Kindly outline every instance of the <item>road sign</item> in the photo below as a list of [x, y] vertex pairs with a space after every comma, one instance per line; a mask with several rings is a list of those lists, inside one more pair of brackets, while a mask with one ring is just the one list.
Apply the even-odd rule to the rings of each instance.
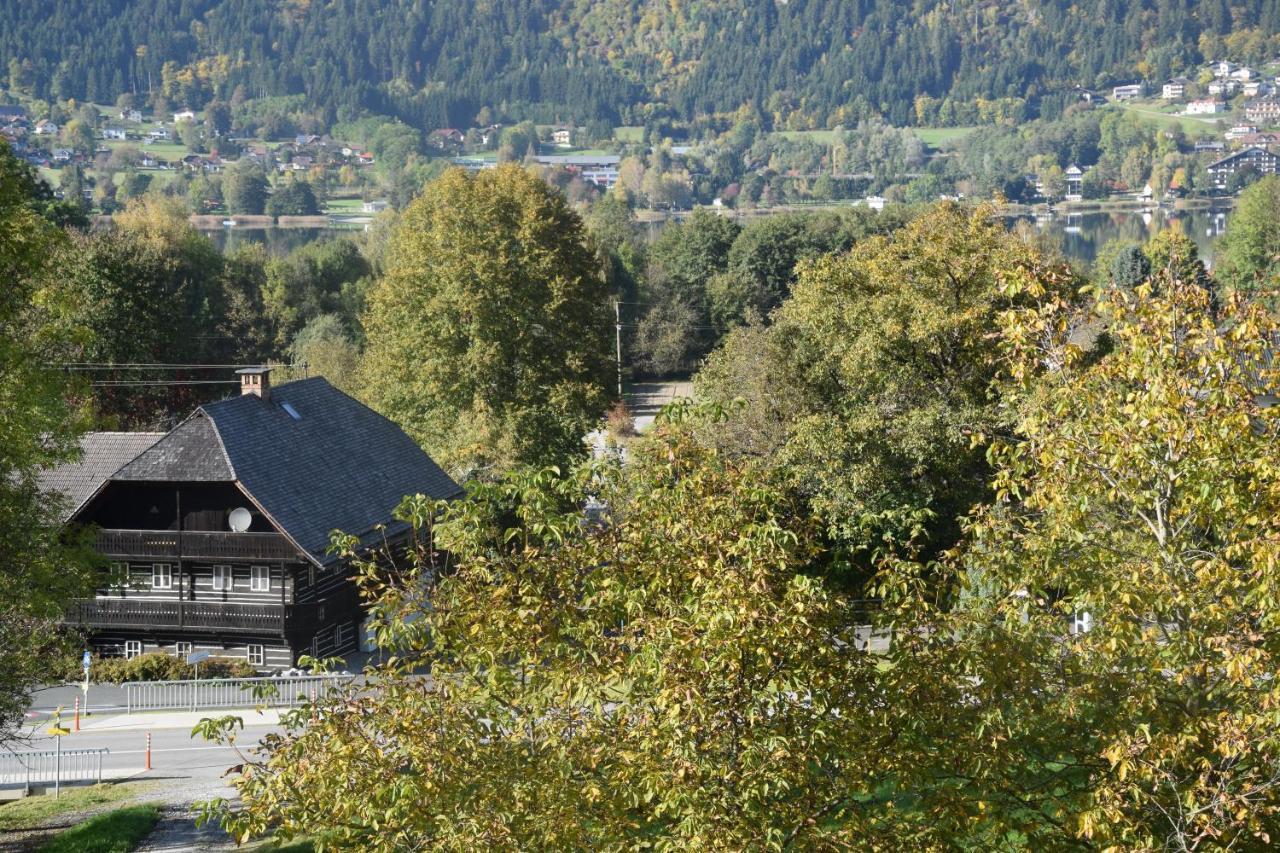
[[91, 657], [90, 652], [86, 649], [83, 654], [82, 661], [82, 666], [86, 673], [89, 671], [91, 663]]
[[206, 651], [201, 651], [188, 654], [185, 659], [187, 664], [197, 664], [206, 660], [210, 657], [210, 652]]
[[48, 727], [46, 731], [50, 736], [58, 737], [70, 734], [70, 729], [58, 725]]

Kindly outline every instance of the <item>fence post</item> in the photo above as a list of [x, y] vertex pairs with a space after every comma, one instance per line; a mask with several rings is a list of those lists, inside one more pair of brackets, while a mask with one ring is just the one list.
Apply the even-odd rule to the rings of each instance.
[[133, 697], [132, 690], [128, 684], [125, 684], [124, 687], [126, 695], [126, 699], [127, 713], [132, 713], [132, 699]]
[[151, 752], [152, 736], [149, 731], [146, 735], [145, 764], [145, 770], [151, 770], [152, 768]]
[[62, 750], [61, 746], [62, 736], [55, 737], [56, 745], [55, 778], [55, 799], [60, 798], [61, 766], [61, 754]]
[[104, 752], [100, 749], [97, 756], [97, 769], [96, 780], [97, 784], [102, 785], [102, 779], [103, 757]]
[[80, 698], [75, 696], [74, 715], [74, 732], [80, 732]]

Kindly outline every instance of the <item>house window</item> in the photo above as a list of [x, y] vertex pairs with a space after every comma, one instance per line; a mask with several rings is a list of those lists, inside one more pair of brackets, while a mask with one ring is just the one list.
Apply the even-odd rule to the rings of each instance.
[[152, 589], [168, 589], [172, 588], [172, 568], [170, 564], [154, 564], [152, 575]]
[[316, 617], [316, 621], [320, 622], [324, 622], [326, 618], [326, 608], [324, 604], [317, 605]]
[[228, 565], [213, 565], [212, 584], [213, 591], [228, 591], [232, 589], [232, 567]]
[[125, 659], [132, 659], [142, 654], [142, 646], [141, 641], [135, 640], [129, 640], [125, 642]]
[[247, 647], [247, 660], [250, 665], [257, 666], [263, 666], [265, 661], [264, 646], [260, 644], [249, 644]]
[[255, 566], [251, 568], [251, 591], [258, 592], [269, 592], [271, 587], [270, 580], [269, 567], [259, 566]]
[[179, 641], [175, 643], [175, 656], [183, 660], [193, 652], [193, 643], [186, 641]]
[[130, 568], [128, 562], [113, 562], [109, 564], [108, 581], [109, 587], [114, 591], [120, 591], [126, 588], [129, 583]]
[[316, 581], [315, 570], [315, 566], [309, 566], [308, 569], [307, 582], [309, 586], [314, 586]]

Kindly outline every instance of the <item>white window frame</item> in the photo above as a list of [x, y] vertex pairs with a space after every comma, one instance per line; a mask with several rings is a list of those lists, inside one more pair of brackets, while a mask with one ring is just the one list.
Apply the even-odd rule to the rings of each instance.
[[1088, 610], [1080, 610], [1073, 613], [1071, 624], [1071, 634], [1082, 634], [1087, 633], [1092, 630], [1094, 623], [1093, 615]]
[[130, 564], [126, 561], [111, 561], [108, 567], [108, 588], [113, 591], [119, 591], [123, 590], [129, 586], [131, 569]]
[[213, 591], [232, 591], [234, 584], [234, 574], [232, 566], [228, 565], [214, 565], [212, 568], [211, 582]]
[[185, 661], [185, 658], [193, 652], [193, 643], [189, 641], [176, 641], [174, 645], [175, 651], [175, 656]]
[[265, 647], [261, 644], [247, 644], [246, 651], [246, 659], [249, 664], [253, 666], [265, 666]]
[[127, 640], [124, 644], [124, 656], [128, 661], [143, 654], [141, 641], [137, 640]]
[[271, 592], [271, 578], [269, 566], [252, 566], [250, 570], [250, 590], [253, 592]]
[[172, 564], [164, 563], [156, 563], [152, 565], [152, 589], [162, 589], [167, 590], [173, 588], [173, 579]]

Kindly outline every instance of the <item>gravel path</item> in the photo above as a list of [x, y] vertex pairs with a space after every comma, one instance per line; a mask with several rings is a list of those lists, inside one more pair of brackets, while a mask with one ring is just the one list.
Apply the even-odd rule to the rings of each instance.
[[234, 796], [234, 790], [228, 787], [220, 776], [201, 775], [195, 778], [175, 778], [164, 782], [156, 800], [163, 804], [160, 819], [152, 833], [139, 849], [139, 853], [177, 853], [181, 851], [235, 851], [236, 846], [229, 836], [216, 825], [206, 825], [198, 829], [195, 824], [196, 804], [213, 798]]

